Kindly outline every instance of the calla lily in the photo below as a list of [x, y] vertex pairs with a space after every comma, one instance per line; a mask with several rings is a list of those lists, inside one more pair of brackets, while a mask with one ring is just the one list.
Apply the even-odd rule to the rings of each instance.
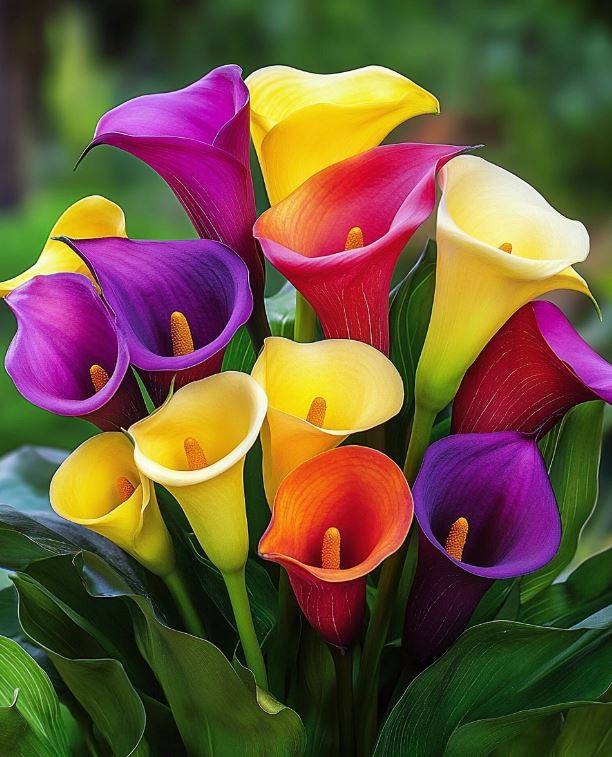
[[125, 333], [131, 361], [139, 371], [155, 403], [159, 405], [165, 400], [174, 377], [176, 388], [220, 370], [225, 348], [238, 328], [248, 320], [252, 307], [252, 297], [248, 284], [248, 272], [245, 264], [234, 252], [221, 243], [205, 240], [172, 241], [166, 242], [108, 238], [87, 240], [64, 240], [86, 263], [95, 275], [105, 300], [115, 313], [120, 327]]
[[406, 653], [420, 664], [425, 664], [441, 654], [463, 630], [477, 603], [494, 580], [513, 578], [539, 569], [553, 557], [559, 546], [561, 535], [560, 517], [544, 462], [534, 439], [513, 432], [451, 436], [434, 443], [427, 451], [414, 487], [415, 515], [421, 530], [417, 568], [407, 610], [403, 644]]
[[417, 407], [431, 415], [440, 410], [452, 400], [466, 371], [489, 340], [520, 306], [547, 292], [559, 289], [575, 290], [591, 296], [587, 284], [570, 266], [587, 258], [589, 247], [588, 233], [582, 224], [561, 215], [534, 189], [514, 175], [476, 156], [461, 156], [442, 169], [440, 182], [443, 192], [438, 213], [437, 232], [438, 255], [435, 292], [431, 320], [417, 370], [415, 391]]
[[19, 287], [7, 296], [5, 301], [16, 317], [17, 332], [7, 351], [5, 366], [20, 393], [33, 404], [56, 414], [85, 418], [103, 430], [115, 430], [126, 427], [146, 414], [146, 409], [135, 378], [129, 367], [130, 360], [126, 339], [117, 326], [115, 316], [99, 297], [91, 281], [79, 274], [58, 273], [45, 276], [37, 276]]
[[612, 404], [612, 366], [590, 348], [560, 310], [550, 302], [537, 301], [525, 305], [505, 324], [484, 349], [466, 374], [453, 404], [453, 433], [466, 433], [511, 430], [543, 435], [572, 407], [582, 402], [600, 399]]
[[291, 281], [317, 312], [326, 338], [349, 338], [369, 343], [385, 353], [389, 350], [388, 298], [393, 269], [400, 254], [414, 232], [427, 218], [435, 206], [435, 172], [450, 159], [465, 148], [442, 145], [399, 144], [379, 147], [330, 167], [308, 180], [289, 197], [263, 214], [257, 221], [254, 231], [268, 260]]
[[61, 272], [69, 272], [80, 273], [93, 279], [82, 259], [55, 238], [64, 235], [76, 238], [85, 238], [111, 236], [126, 237], [125, 220], [123, 212], [119, 206], [101, 196], [88, 196], [76, 202], [63, 213], [54, 226], [37, 262], [26, 271], [10, 279], [0, 283], [0, 297], [4, 297], [21, 285], [38, 275], [44, 275]]
[[189, 216], [199, 236], [225, 243], [240, 255], [248, 266], [251, 286], [258, 302], [262, 300], [264, 279], [263, 262], [252, 237], [252, 228], [255, 218], [255, 205], [249, 163], [249, 92], [241, 77], [241, 69], [234, 65], [227, 65], [213, 70], [197, 82], [177, 91], [142, 96], [128, 101], [105, 114], [98, 123], [93, 139], [84, 154], [96, 146], [104, 144], [111, 145], [134, 155], [152, 168], [168, 183]]
[[170, 537], [158, 507], [154, 488], [150, 481], [139, 472], [135, 465], [132, 444], [124, 434], [117, 432], [107, 432], [87, 440], [62, 463], [52, 480], [50, 488], [51, 505], [58, 515], [102, 535], [126, 551], [151, 571], [161, 576], [166, 576], [175, 569], [175, 555]]
[[259, 544], [259, 554], [264, 558], [278, 563], [286, 570], [300, 607], [311, 625], [331, 644], [341, 647], [351, 647], [359, 634], [364, 616], [367, 575], [401, 546], [409, 530], [413, 512], [412, 496], [402, 472], [392, 460], [380, 452], [366, 447], [346, 446], [325, 452], [305, 462], [285, 478], [277, 493], [271, 521]]
[[287, 474], [311, 457], [337, 446], [351, 434], [375, 427], [397, 414], [402, 406], [404, 392], [401, 378], [394, 365], [377, 350], [365, 344], [348, 340], [327, 340], [311, 343], [298, 343], [279, 337], [265, 339], [264, 347], [251, 374], [268, 395], [269, 406], [262, 433], [264, 489], [271, 506], [278, 487]]
[[275, 204], [283, 199], [314, 174], [331, 165], [376, 146], [399, 124], [417, 115], [439, 112], [439, 103], [435, 97], [405, 77], [387, 68], [372, 66], [335, 74], [315, 74], [284, 66], [270, 66], [255, 72], [245, 79], [251, 95], [251, 127], [253, 139], [271, 204]]

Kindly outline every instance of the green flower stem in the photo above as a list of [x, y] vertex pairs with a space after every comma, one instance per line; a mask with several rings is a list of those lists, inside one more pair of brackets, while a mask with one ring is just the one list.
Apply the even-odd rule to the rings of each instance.
[[413, 484], [416, 478], [425, 452], [429, 444], [431, 434], [437, 413], [417, 402], [415, 408], [415, 412], [407, 455], [404, 466], [404, 473], [410, 485]]
[[262, 654], [253, 623], [250, 605], [246, 588], [245, 571], [243, 567], [240, 571], [222, 574], [227, 588], [245, 658], [248, 666], [253, 673], [258, 686], [263, 689], [268, 690], [267, 674]]
[[296, 291], [296, 301], [294, 331], [294, 339], [298, 342], [311, 342], [315, 340], [316, 328], [316, 314], [314, 310], [307, 301], [300, 293]]
[[206, 639], [207, 635], [198, 615], [195, 607], [190, 597], [183, 578], [176, 567], [174, 571], [163, 577], [163, 579], [175, 602], [178, 608], [186, 628], [188, 632], [195, 636]]
[[353, 657], [352, 650], [329, 645], [335, 668], [338, 715], [340, 742], [340, 750], [339, 754], [343, 757], [354, 757], [355, 751], [353, 694]]
[[292, 653], [292, 644], [295, 640], [294, 632], [297, 616], [297, 604], [286, 572], [282, 569], [279, 576], [278, 593], [278, 618], [274, 633], [271, 659], [269, 659], [270, 673], [270, 687], [273, 694], [281, 701], [285, 701], [287, 690], [287, 674]]

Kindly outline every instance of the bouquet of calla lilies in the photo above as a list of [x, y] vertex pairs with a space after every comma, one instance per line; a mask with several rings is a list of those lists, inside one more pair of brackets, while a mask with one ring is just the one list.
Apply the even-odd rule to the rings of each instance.
[[[103, 115], [81, 160], [102, 160], [100, 145], [113, 146], [143, 161], [164, 179], [193, 223], [198, 239], [173, 241], [131, 240], [121, 207], [98, 195], [79, 200], [59, 217], [36, 263], [0, 287], [18, 328], [6, 354], [6, 369], [22, 396], [48, 412], [88, 420], [98, 431], [71, 453], [28, 447], [0, 461], [0, 563], [9, 574], [0, 601], [0, 755], [70, 755], [279, 755], [408, 757], [601, 754], [612, 724], [612, 559], [608, 550], [574, 565], [580, 534], [596, 503], [604, 403], [612, 403], [612, 366], [590, 348], [560, 309], [542, 296], [568, 289], [596, 300], [575, 268], [589, 253], [586, 227], [563, 216], [526, 182], [477, 155], [478, 147], [433, 144], [380, 144], [393, 129], [412, 117], [440, 112], [436, 97], [398, 73], [376, 66], [326, 76], [273, 65], [243, 79], [239, 67], [228, 64], [179, 91], [137, 97]], [[395, 282], [396, 264], [416, 231], [435, 211], [439, 187], [436, 233], [420, 256], [407, 248], [408, 276]], [[250, 161], [251, 137], [271, 206], [257, 218]], [[287, 280], [279, 292], [265, 297], [265, 260]]]

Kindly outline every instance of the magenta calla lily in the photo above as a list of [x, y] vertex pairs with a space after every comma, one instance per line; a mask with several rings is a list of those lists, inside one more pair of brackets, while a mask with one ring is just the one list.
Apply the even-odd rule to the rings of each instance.
[[58, 273], [35, 277], [9, 294], [5, 301], [16, 317], [18, 328], [6, 355], [6, 369], [21, 394], [33, 404], [56, 414], [86, 418], [103, 430], [126, 428], [147, 413], [135, 378], [131, 370], [127, 341], [118, 327], [114, 315], [100, 298], [90, 280], [80, 274]]
[[[244, 262], [231, 250], [223, 244], [209, 240], [165, 241], [140, 241], [115, 237], [89, 240], [64, 240], [84, 260], [99, 282], [104, 299], [115, 313], [120, 327], [125, 333], [131, 363], [138, 369], [155, 403], [160, 405], [166, 398], [173, 379], [175, 388], [220, 371], [225, 348], [238, 328], [248, 320], [252, 309], [252, 296], [248, 283], [248, 271]], [[182, 316], [183, 323], [173, 338], [172, 321], [175, 313]], [[191, 341], [187, 348], [175, 342], [175, 338]]]

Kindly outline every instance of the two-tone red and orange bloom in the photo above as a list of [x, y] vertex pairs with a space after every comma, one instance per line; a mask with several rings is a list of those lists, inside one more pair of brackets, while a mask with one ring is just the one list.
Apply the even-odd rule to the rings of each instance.
[[259, 543], [259, 554], [264, 558], [279, 563], [287, 572], [300, 607], [310, 623], [329, 643], [341, 647], [351, 647], [359, 634], [364, 616], [367, 575], [400, 547], [407, 535], [413, 516], [412, 496], [402, 472], [392, 460], [380, 452], [366, 447], [345, 446], [322, 453], [302, 464], [284, 479], [276, 495], [271, 523]]

